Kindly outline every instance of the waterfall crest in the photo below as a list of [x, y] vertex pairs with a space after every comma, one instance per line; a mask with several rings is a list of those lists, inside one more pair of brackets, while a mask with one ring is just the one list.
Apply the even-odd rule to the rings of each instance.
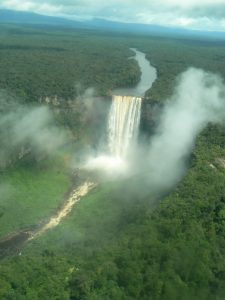
[[108, 122], [108, 143], [110, 154], [116, 157], [125, 158], [128, 152], [129, 148], [133, 146], [137, 140], [138, 132], [140, 121], [141, 110], [142, 98], [138, 97], [126, 96], [113, 96], [111, 109], [110, 110]]

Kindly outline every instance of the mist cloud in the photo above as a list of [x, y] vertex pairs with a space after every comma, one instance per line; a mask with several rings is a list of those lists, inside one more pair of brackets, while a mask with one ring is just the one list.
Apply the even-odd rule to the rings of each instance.
[[98, 169], [106, 173], [113, 179], [117, 179], [120, 174], [125, 178], [134, 178], [138, 183], [132, 188], [132, 192], [145, 194], [150, 193], [157, 194], [171, 189], [176, 185], [185, 173], [187, 169], [187, 162], [194, 147], [196, 138], [209, 123], [220, 124], [225, 124], [225, 85], [221, 77], [211, 73], [208, 73], [200, 69], [193, 68], [189, 68], [186, 72], [182, 73], [177, 80], [177, 84], [172, 97], [167, 100], [160, 112], [158, 124], [154, 134], [148, 141], [141, 139], [139, 143], [131, 146], [125, 160], [116, 160], [118, 157], [111, 156], [103, 151], [96, 156], [92, 154], [85, 167], [90, 170], [94, 170]]
[[1, 142], [0, 153], [0, 158], [1, 164], [7, 163], [7, 161], [12, 159], [12, 157], [20, 158], [24, 153], [31, 151], [35, 156], [49, 155], [54, 154], [60, 146], [66, 142], [67, 136], [63, 130], [56, 126], [53, 115], [49, 108], [45, 106], [35, 107], [26, 106], [18, 104], [13, 99], [5, 100], [4, 94], [0, 96], [0, 138]]
[[180, 180], [186, 169], [185, 163], [193, 148], [197, 136], [209, 123], [222, 124], [225, 122], [225, 86], [222, 79], [216, 75], [208, 73], [198, 69], [191, 68], [181, 75], [176, 89], [173, 96], [166, 105], [162, 113], [156, 134], [152, 137], [146, 162], [149, 172], [149, 176], [148, 181], [158, 189], [170, 188]]

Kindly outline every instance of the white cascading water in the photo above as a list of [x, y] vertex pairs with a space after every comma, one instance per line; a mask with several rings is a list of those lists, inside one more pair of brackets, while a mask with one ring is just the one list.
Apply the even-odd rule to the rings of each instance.
[[109, 114], [108, 123], [108, 144], [109, 154], [103, 154], [93, 158], [89, 159], [85, 167], [90, 170], [95, 170], [97, 169], [106, 171], [111, 176], [122, 174], [126, 174], [129, 168], [128, 159], [128, 154], [130, 149], [133, 149], [137, 140], [140, 121], [141, 111], [142, 98], [138, 97], [128, 96], [113, 96], [112, 103]]
[[113, 156], [120, 158], [126, 158], [130, 147], [135, 144], [137, 139], [140, 121], [141, 110], [142, 98], [138, 97], [128, 96], [113, 96], [113, 100], [109, 115], [108, 128], [108, 139], [110, 154]]

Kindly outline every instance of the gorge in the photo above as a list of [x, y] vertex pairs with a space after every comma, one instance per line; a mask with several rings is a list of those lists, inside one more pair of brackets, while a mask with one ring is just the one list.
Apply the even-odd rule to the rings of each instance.
[[[144, 94], [151, 86], [156, 77], [156, 71], [145, 58], [145, 54], [140, 52], [135, 49], [132, 49], [135, 53], [134, 59], [136, 59], [138, 63], [142, 73], [140, 81], [135, 88], [129, 88], [113, 91], [112, 102], [109, 111], [107, 124], [105, 124], [107, 133], [106, 146], [106, 154], [99, 153], [96, 158], [91, 158], [86, 165], [86, 169], [97, 169], [110, 171], [110, 175], [117, 175], [119, 172], [124, 173], [127, 169], [129, 150], [136, 144], [138, 135], [141, 116], [141, 108]], [[90, 182], [86, 179], [73, 189], [63, 205], [50, 216], [43, 220], [36, 226], [19, 231], [2, 238], [0, 242], [1, 249], [0, 254], [0, 258], [5, 257], [13, 253], [19, 253], [25, 244], [25, 243], [34, 239], [45, 233], [49, 230], [57, 226], [72, 210], [76, 204], [83, 197], [93, 188], [95, 188], [97, 184], [94, 182]], [[119, 91], [121, 95], [116, 95]]]
[[129, 164], [128, 158], [131, 151], [132, 152], [137, 144], [137, 140], [139, 132], [139, 128], [141, 119], [142, 106], [143, 98], [147, 90], [149, 90], [157, 77], [156, 70], [145, 57], [145, 54], [133, 48], [129, 49], [135, 53], [135, 56], [130, 58], [136, 60], [140, 68], [141, 74], [140, 80], [136, 87], [117, 89], [112, 92], [112, 102], [109, 111], [107, 127], [107, 144], [105, 148], [106, 149], [104, 154], [100, 151], [97, 156], [89, 159], [85, 167], [92, 170], [97, 169], [106, 171], [110, 173], [110, 175], [114, 175], [114, 172], [118, 173], [122, 173], [126, 172]]

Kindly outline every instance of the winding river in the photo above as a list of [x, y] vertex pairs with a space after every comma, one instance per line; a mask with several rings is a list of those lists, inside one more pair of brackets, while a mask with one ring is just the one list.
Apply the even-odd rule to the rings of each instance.
[[135, 87], [131, 88], [124, 88], [116, 89], [113, 91], [113, 95], [128, 96], [130, 96], [143, 97], [147, 91], [151, 88], [153, 83], [157, 78], [157, 72], [156, 70], [146, 58], [146, 54], [142, 52], [141, 52], [134, 48], [130, 48], [135, 54], [135, 56], [131, 57], [137, 61], [140, 68], [141, 73], [141, 77], [139, 82]]

